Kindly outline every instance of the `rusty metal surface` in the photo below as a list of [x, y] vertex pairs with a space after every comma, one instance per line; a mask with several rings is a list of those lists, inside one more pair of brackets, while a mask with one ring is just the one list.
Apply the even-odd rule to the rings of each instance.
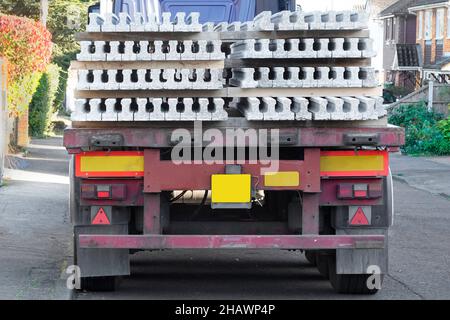
[[[144, 153], [144, 165], [145, 169], [144, 180], [144, 192], [151, 193], [157, 193], [162, 191], [183, 190], [211, 190], [211, 176], [215, 174], [224, 174], [225, 170], [226, 164], [213, 164], [209, 165], [201, 164], [176, 164], [171, 161], [160, 161], [160, 149], [146, 149]], [[300, 172], [300, 184], [296, 187], [268, 187], [264, 185], [264, 174], [260, 169], [266, 167], [260, 163], [256, 164], [247, 163], [242, 165], [242, 173], [251, 174], [252, 178], [252, 182], [257, 190], [303, 190], [306, 192], [320, 192], [320, 149], [305, 149], [305, 161], [291, 160], [278, 161], [278, 171]]]
[[121, 235], [79, 235], [79, 244], [81, 248], [102, 249], [196, 249], [334, 249], [338, 248], [343, 249], [352, 249], [361, 247], [384, 248], [385, 240], [385, 235], [343, 235], [337, 236], [333, 235], [321, 236], [308, 235], [300, 236], [291, 236], [287, 235], [281, 236], [237, 236], [229, 235], [225, 236], [209, 235], [204, 236], [180, 235], [131, 235], [127, 236]]
[[[403, 145], [405, 140], [404, 129], [397, 127], [390, 126], [376, 127], [354, 127], [350, 126], [346, 127], [324, 127], [320, 126], [308, 127], [301, 127], [297, 124], [257, 124], [250, 126], [244, 122], [239, 121], [230, 125], [221, 123], [205, 125], [202, 127], [206, 130], [211, 126], [220, 131], [225, 135], [227, 129], [278, 129], [280, 137], [286, 136], [297, 137], [286, 146], [291, 147], [343, 147], [348, 146], [345, 140], [345, 136], [351, 134], [379, 134], [379, 139], [377, 146], [387, 146], [394, 147]], [[122, 127], [118, 126], [114, 128], [88, 128], [66, 129], [64, 137], [64, 146], [68, 149], [72, 149], [87, 148], [91, 146], [90, 142], [93, 136], [106, 135], [121, 135], [123, 138], [123, 147], [136, 148], [158, 148], [173, 147], [174, 143], [171, 139], [172, 132], [180, 127], [193, 133], [193, 123], [180, 123], [175, 126], [171, 124], [152, 125], [151, 127]]]

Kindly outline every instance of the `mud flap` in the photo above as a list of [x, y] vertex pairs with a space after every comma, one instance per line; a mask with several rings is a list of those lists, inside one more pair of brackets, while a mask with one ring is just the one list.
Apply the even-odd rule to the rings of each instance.
[[341, 229], [336, 231], [336, 235], [385, 235], [385, 247], [382, 249], [336, 249], [336, 262], [337, 274], [370, 274], [374, 272], [371, 270], [379, 270], [381, 274], [388, 274], [388, 229]]
[[129, 249], [84, 249], [79, 247], [78, 242], [78, 236], [81, 234], [128, 234], [128, 225], [124, 224], [119, 225], [103, 226], [75, 226], [74, 231], [76, 243], [76, 265], [80, 267], [81, 277], [94, 277], [113, 276], [130, 275]]

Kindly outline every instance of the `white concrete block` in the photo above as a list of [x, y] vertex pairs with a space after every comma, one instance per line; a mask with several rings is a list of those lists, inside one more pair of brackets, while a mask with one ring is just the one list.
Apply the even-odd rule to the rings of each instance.
[[271, 21], [274, 25], [275, 26], [275, 30], [285, 31], [290, 30], [294, 30], [294, 25], [291, 21], [291, 17], [292, 13], [291, 11], [282, 11], [277, 13], [276, 13], [271, 17]]
[[155, 61], [161, 61], [166, 60], [166, 55], [167, 54], [163, 53], [163, 41], [157, 40], [158, 41], [154, 41], [154, 51], [152, 54], [152, 60]]
[[212, 120], [215, 121], [224, 121], [228, 119], [228, 114], [224, 108], [225, 102], [222, 98], [213, 98], [213, 103], [215, 107], [215, 109], [213, 113], [212, 114]]
[[244, 88], [257, 88], [258, 86], [258, 82], [254, 80], [254, 69], [252, 68], [234, 68], [236, 69], [232, 69], [233, 76], [230, 80], [230, 84], [237, 87]]
[[99, 99], [92, 99], [88, 101], [90, 109], [90, 110], [86, 115], [86, 121], [101, 121], [102, 119], [102, 113], [100, 110], [100, 103], [103, 102]]
[[199, 111], [200, 112], [196, 113], [196, 120], [199, 121], [211, 121], [212, 119], [212, 113], [208, 111], [209, 100], [205, 98], [198, 98], [197, 103], [198, 101], [199, 107]]
[[193, 104], [194, 102], [192, 98], [184, 98], [183, 100], [184, 110], [180, 115], [180, 120], [183, 121], [195, 121], [196, 119], [196, 113], [194, 113], [193, 108]]
[[75, 108], [74, 112], [72, 112], [71, 116], [71, 120], [74, 121], [86, 121], [87, 119], [87, 113], [86, 108], [87, 100], [85, 99], [76, 99], [75, 102]]
[[93, 70], [93, 81], [90, 85], [90, 90], [104, 90], [105, 86], [105, 85], [102, 81], [103, 70]]
[[293, 23], [293, 30], [307, 30], [309, 29], [309, 25], [305, 20], [305, 13], [301, 11], [295, 11], [291, 13], [290, 18], [291, 23]]
[[272, 13], [269, 11], [264, 11], [259, 14], [255, 17], [253, 21], [254, 23], [254, 29], [258, 31], [273, 31], [275, 27], [273, 23], [271, 21]]
[[347, 82], [347, 87], [362, 87], [362, 81], [359, 77], [359, 73], [360, 69], [359, 67], [346, 67], [345, 70], [344, 74], [344, 78]]
[[314, 49], [314, 39], [310, 38], [303, 38], [305, 39], [300, 39], [299, 50], [302, 58], [317, 58], [317, 53]]
[[165, 121], [180, 121], [181, 117], [181, 113], [177, 111], [178, 99], [174, 98], [169, 98], [167, 101], [169, 107], [168, 112], [165, 113]]
[[103, 113], [102, 114], [102, 121], [118, 121], [118, 115], [115, 109], [116, 101], [117, 103], [116, 99], [106, 99], [105, 103], [106, 107], [106, 111]]
[[152, 55], [149, 51], [149, 41], [141, 41], [139, 42], [140, 50], [136, 57], [138, 61], [151, 61], [152, 59]]
[[240, 98], [237, 102], [237, 107], [242, 113], [246, 118], [247, 120], [252, 121], [259, 121], [264, 120], [264, 116], [262, 111], [261, 113], [260, 107], [261, 101], [257, 98], [252, 97], [248, 98]]
[[122, 61], [122, 55], [119, 51], [120, 42], [118, 41], [112, 41], [108, 44], [110, 44], [110, 53], [106, 54], [106, 60], [109, 61]]
[[343, 112], [345, 113], [344, 117], [345, 119], [356, 120], [362, 120], [362, 116], [359, 111], [359, 100], [355, 98], [351, 97], [342, 97], [342, 98], [344, 102], [343, 108]]
[[130, 24], [130, 31], [133, 32], [144, 32], [145, 30], [145, 20], [143, 14], [139, 12], [136, 12], [133, 19]]
[[79, 70], [78, 73], [78, 77], [77, 90], [90, 90], [91, 83], [89, 81], [89, 74], [90, 74], [89, 70]]
[[114, 32], [116, 31], [116, 27], [119, 23], [119, 17], [112, 13], [106, 13], [104, 22], [102, 26], [102, 32]]
[[370, 67], [361, 67], [358, 74], [359, 75], [359, 79], [362, 80], [362, 86], [365, 87], [377, 87], [379, 84], [375, 73], [375, 69]]
[[225, 58], [225, 53], [223, 53], [221, 49], [222, 43], [220, 40], [212, 40], [207, 43], [207, 52], [208, 50], [210, 56], [209, 59], [212, 60], [224, 60]]
[[150, 13], [148, 17], [148, 21], [145, 23], [144, 24], [144, 31], [149, 32], [158, 32], [159, 30], [159, 26], [156, 15], [154, 13]]
[[160, 90], [164, 88], [164, 86], [160, 79], [162, 71], [163, 70], [157, 69], [152, 69], [151, 72], [151, 78], [152, 80], [151, 85], [151, 89], [156, 90]]
[[328, 100], [325, 99], [320, 97], [312, 97], [311, 96], [310, 101], [308, 108], [309, 112], [311, 112], [313, 116], [313, 120], [330, 120], [331, 118], [330, 114], [327, 111]]
[[119, 89], [122, 90], [133, 90], [135, 89], [135, 85], [131, 80], [132, 70], [130, 69], [124, 69], [123, 71], [122, 69], [123, 78], [123, 82], [119, 83]]
[[269, 47], [271, 52], [272, 52], [272, 57], [275, 59], [287, 59], [288, 57], [288, 53], [285, 49], [285, 40], [283, 39], [273, 39], [275, 40], [271, 40]]
[[295, 120], [301, 120], [299, 121], [308, 120], [312, 120], [312, 115], [308, 110], [309, 101], [305, 98], [301, 97], [294, 97], [293, 99], [293, 103], [291, 108], [292, 112], [294, 112], [295, 116]]
[[197, 54], [193, 53], [193, 41], [191, 40], [187, 40], [183, 42], [184, 46], [184, 52], [180, 55], [181, 59], [181, 60], [185, 60], [194, 61], [196, 60], [196, 55]]
[[174, 32], [186, 32], [190, 31], [190, 29], [188, 25], [186, 23], [186, 13], [184, 12], [177, 12], [175, 18], [174, 17], [174, 22], [173, 29], [174, 27]]
[[340, 98], [334, 97], [325, 97], [328, 101], [327, 110], [330, 114], [331, 120], [352, 120], [349, 113], [344, 113], [344, 100]]
[[278, 112], [276, 110], [277, 100], [271, 97], [263, 97], [261, 100], [257, 99], [260, 101], [259, 112], [261, 112], [263, 116], [263, 120], [266, 121], [275, 121], [280, 120]]
[[213, 24], [215, 23], [209, 22], [202, 25], [202, 31], [205, 32], [214, 32], [215, 25]]
[[174, 40], [170, 40], [168, 46], [168, 53], [166, 53], [166, 60], [173, 60], [177, 61], [181, 59], [181, 55], [179, 51], [178, 50], [178, 41]]
[[174, 26], [171, 21], [171, 13], [169, 12], [163, 12], [162, 15], [162, 24], [160, 24], [159, 29], [160, 32], [174, 32]]
[[125, 12], [120, 12], [119, 15], [119, 20], [120, 20], [118, 25], [116, 25], [116, 31], [119, 32], [128, 32], [130, 31], [131, 17]]
[[291, 120], [295, 120], [295, 115], [296, 114], [291, 111], [292, 100], [288, 98], [284, 97], [278, 97], [276, 100], [275, 111], [277, 114], [278, 120], [286, 121]]
[[378, 115], [375, 108], [376, 106], [376, 100], [369, 97], [360, 96], [356, 97], [359, 101], [359, 103], [358, 110], [362, 117], [362, 120], [376, 120], [378, 119]]
[[154, 99], [149, 99], [151, 105], [153, 105], [153, 110], [150, 114], [150, 120], [153, 121], [164, 121], [165, 119], [165, 115], [163, 111], [162, 110], [162, 106], [163, 100], [160, 98], [152, 98]]
[[202, 26], [199, 22], [200, 17], [200, 13], [198, 12], [193, 12], [189, 14], [186, 20], [188, 27], [189, 31], [192, 32], [202, 32], [203, 27]]
[[331, 57], [334, 58], [346, 58], [347, 56], [347, 51], [344, 51], [344, 47], [345, 39], [343, 38], [332, 38], [334, 39], [330, 39], [330, 41], [332, 44], [334, 48], [335, 49], [331, 51]]
[[95, 51], [91, 56], [91, 61], [106, 61], [105, 44], [107, 44], [103, 41], [95, 41], [94, 43]]
[[232, 32], [236, 32], [241, 31], [241, 27], [242, 23], [239, 21], [235, 22], [233, 22], [229, 24], [227, 31]]
[[147, 106], [148, 100], [145, 98], [137, 98], [136, 101], [138, 108], [137, 112], [134, 113], [134, 116], [133, 121], [150, 121], [150, 114], [151, 113], [147, 112]]
[[90, 41], [81, 41], [80, 44], [80, 52], [81, 53], [77, 54], [77, 60], [80, 61], [91, 61], [92, 59], [92, 54], [91, 49], [93, 45], [94, 44]]
[[332, 57], [331, 52], [328, 48], [329, 44], [329, 39], [327, 38], [321, 38], [316, 40], [316, 44], [314, 45], [318, 46], [317, 54], [317, 58], [330, 58]]
[[309, 12], [304, 14], [304, 18], [305, 22], [309, 24], [309, 29], [312, 30], [320, 30], [325, 29], [325, 24], [322, 20], [322, 15], [325, 13], [318, 11], [312, 11], [314, 12]]
[[270, 69], [271, 68], [265, 67], [260, 67], [262, 68], [258, 68], [256, 72], [255, 70], [254, 78], [257, 83], [258, 83], [258, 87], [263, 88], [272, 88], [273, 86], [273, 80], [269, 79]]
[[104, 18], [100, 15], [96, 13], [90, 13], [89, 16], [89, 22], [87, 26], [87, 32], [101, 32], [101, 29], [104, 22]]
[[118, 121], [133, 121], [134, 119], [134, 113], [131, 109], [131, 105], [132, 101], [131, 99], [122, 99], [120, 103], [121, 105], [121, 111], [119, 112], [117, 112]]

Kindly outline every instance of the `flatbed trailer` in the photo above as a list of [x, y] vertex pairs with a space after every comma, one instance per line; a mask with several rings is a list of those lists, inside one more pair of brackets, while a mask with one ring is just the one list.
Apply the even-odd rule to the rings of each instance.
[[[71, 215], [74, 225], [75, 263], [81, 268], [82, 288], [90, 290], [113, 289], [116, 276], [130, 275], [130, 253], [143, 250], [188, 249], [277, 249], [304, 250], [309, 261], [317, 266], [338, 292], [349, 293], [375, 293], [379, 287], [367, 287], [367, 281], [372, 274], [386, 274], [388, 266], [388, 240], [387, 231], [393, 220], [392, 180], [389, 169], [389, 152], [404, 144], [404, 129], [385, 124], [385, 120], [357, 122], [249, 122], [243, 118], [231, 117], [228, 121], [208, 123], [117, 123], [113, 124], [76, 122], [64, 134], [64, 145], [73, 157], [71, 168]], [[212, 129], [226, 137], [228, 130], [245, 132], [249, 130], [264, 131], [273, 138], [269, 144], [279, 143], [278, 169], [273, 172], [263, 171], [267, 164], [249, 155], [250, 139], [246, 139], [240, 147], [247, 149], [246, 162], [233, 158], [225, 163], [208, 163], [204, 162], [178, 163], [171, 160], [171, 152], [181, 141], [173, 136], [180, 127], [193, 137], [192, 150], [202, 150], [208, 143], [202, 140], [196, 141], [198, 125], [203, 132]], [[241, 190], [239, 177], [250, 176], [251, 205], [240, 206], [235, 203], [214, 204], [215, 192], [225, 203], [229, 200], [223, 190]], [[236, 150], [235, 142], [227, 140], [218, 146]], [[215, 187], [214, 177], [234, 176]]]

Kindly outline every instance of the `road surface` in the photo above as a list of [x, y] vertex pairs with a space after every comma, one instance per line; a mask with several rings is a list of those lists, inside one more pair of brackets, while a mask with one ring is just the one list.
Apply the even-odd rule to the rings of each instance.
[[269, 250], [265, 251], [172, 251], [141, 253], [132, 256], [132, 275], [122, 279], [116, 292], [110, 293], [76, 293], [70, 296], [70, 291], [64, 288], [64, 280], [61, 276], [65, 268], [70, 262], [71, 234], [67, 210], [68, 197], [67, 156], [61, 145], [61, 139], [34, 141], [27, 158], [14, 161], [17, 169], [8, 171], [11, 177], [6, 186], [0, 189], [0, 299], [65, 299], [70, 297], [74, 299], [343, 299], [450, 299], [450, 247], [448, 243], [450, 231], [450, 201], [448, 185], [450, 178], [450, 158], [413, 158], [394, 155], [392, 159], [392, 168], [396, 178], [394, 182], [396, 214], [395, 225], [390, 232], [390, 270], [381, 292], [374, 296], [345, 296], [335, 294], [327, 280], [320, 276], [316, 269], [310, 266], [299, 252]]

